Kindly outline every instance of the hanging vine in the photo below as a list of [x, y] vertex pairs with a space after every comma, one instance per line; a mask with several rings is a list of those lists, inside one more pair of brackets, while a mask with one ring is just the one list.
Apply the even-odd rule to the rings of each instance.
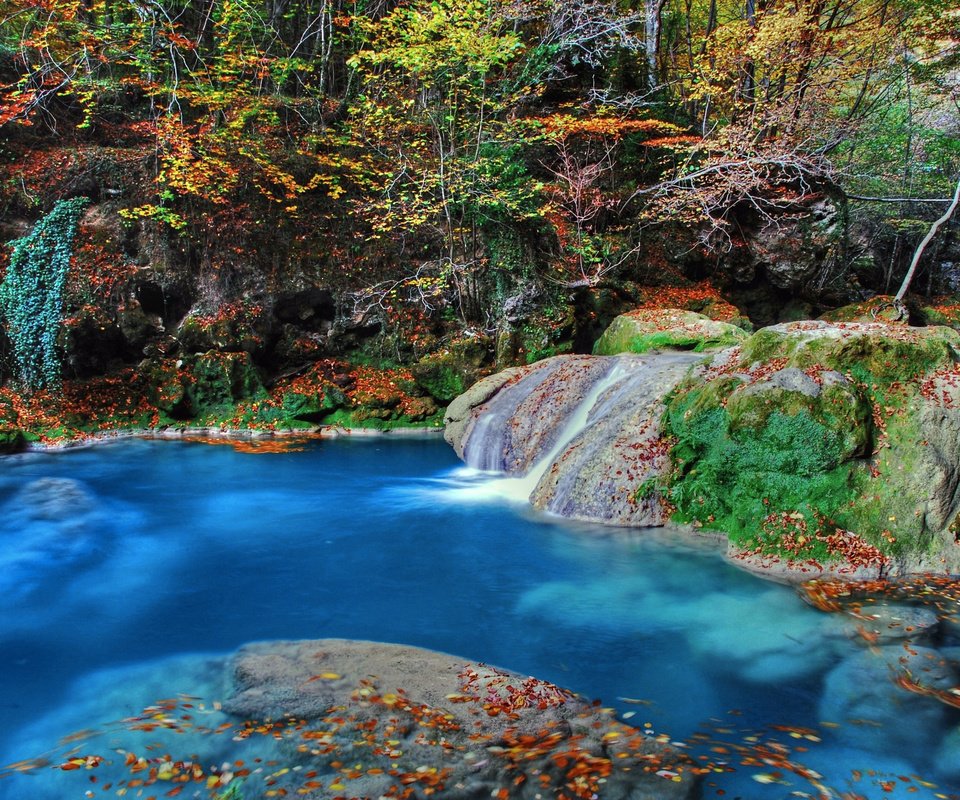
[[0, 287], [0, 308], [11, 344], [17, 375], [28, 390], [56, 387], [61, 381], [61, 360], [57, 340], [62, 320], [63, 293], [79, 219], [89, 200], [85, 198], [74, 198], [57, 202], [51, 211], [36, 223], [31, 233], [13, 242], [9, 266]]

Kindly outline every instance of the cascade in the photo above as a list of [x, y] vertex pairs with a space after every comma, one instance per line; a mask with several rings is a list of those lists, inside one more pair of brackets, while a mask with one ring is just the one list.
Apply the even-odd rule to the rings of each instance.
[[629, 438], [632, 429], [649, 430], [649, 421], [637, 418], [653, 415], [661, 398], [701, 355], [687, 353], [657, 355], [601, 357], [559, 357], [539, 365], [514, 382], [509, 383], [481, 407], [465, 443], [464, 458], [469, 468], [502, 474], [496, 478], [488, 476], [483, 485], [483, 493], [523, 501], [534, 500], [539, 507], [558, 514], [587, 519], [606, 518], [606, 514], [582, 513], [567, 508], [567, 495], [577, 492], [582, 480], [576, 473], [590, 464], [614, 438]]

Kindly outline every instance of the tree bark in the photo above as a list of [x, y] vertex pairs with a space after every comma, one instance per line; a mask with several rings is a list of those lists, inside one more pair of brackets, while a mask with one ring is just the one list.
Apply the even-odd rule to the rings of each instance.
[[644, 45], [647, 69], [647, 84], [650, 91], [655, 90], [659, 83], [658, 64], [661, 35], [662, 15], [666, 0], [644, 0], [645, 20], [645, 34]]

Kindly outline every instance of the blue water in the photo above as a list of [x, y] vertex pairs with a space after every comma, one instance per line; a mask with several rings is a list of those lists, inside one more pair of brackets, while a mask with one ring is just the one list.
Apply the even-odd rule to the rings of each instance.
[[[896, 737], [845, 735], [843, 725], [820, 728], [823, 680], [840, 661], [864, 648], [841, 631], [840, 621], [807, 608], [791, 589], [759, 580], [726, 564], [715, 549], [693, 543], [680, 532], [626, 532], [562, 522], [489, 497], [482, 479], [464, 472], [448, 447], [437, 439], [389, 438], [318, 440], [295, 452], [255, 454], [190, 442], [126, 441], [79, 450], [5, 458], [0, 479], [0, 766], [37, 755], [73, 729], [101, 725], [131, 712], [122, 703], [127, 680], [131, 698], [179, 669], [180, 692], [190, 670], [170, 665], [169, 657], [228, 652], [253, 639], [344, 637], [388, 641], [430, 648], [537, 676], [613, 705], [629, 720], [682, 741], [720, 725], [735, 741], [772, 725], [808, 726], [821, 732], [798, 759], [818, 770], [837, 791], [855, 790], [865, 797], [940, 797], [959, 791], [943, 774], [928, 742], [906, 747]], [[710, 781], [704, 797], [786, 798], [811, 789], [802, 782], [762, 784], [742, 769]], [[78, 481], [79, 501], [40, 512], [23, 500], [24, 487], [47, 477]], [[35, 773], [0, 778], [0, 800], [67, 800]], [[911, 777], [886, 791], [879, 783], [893, 774]], [[854, 782], [853, 769], [877, 772]], [[918, 784], [912, 775], [937, 783], [935, 788]], [[82, 777], [73, 796], [84, 797]]]

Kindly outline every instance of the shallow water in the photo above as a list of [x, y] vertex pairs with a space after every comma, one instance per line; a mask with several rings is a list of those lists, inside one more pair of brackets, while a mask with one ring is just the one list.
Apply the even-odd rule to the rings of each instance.
[[[917, 702], [936, 703], [909, 695], [898, 723], [886, 732], [871, 724], [868, 736], [848, 723], [820, 728], [830, 710], [820, 707], [825, 676], [864, 647], [842, 620], [808, 609], [789, 588], [763, 582], [726, 564], [718, 553], [675, 532], [615, 531], [609, 528], [567, 525], [496, 496], [489, 477], [461, 468], [447, 445], [435, 439], [318, 440], [298, 452], [254, 454], [190, 442], [128, 441], [81, 450], [6, 458], [0, 483], [0, 766], [37, 755], [73, 729], [100, 725], [131, 713], [139, 696], [155, 681], [159, 693], [171, 671], [181, 682], [170, 691], [189, 691], [189, 669], [162, 663], [173, 655], [229, 652], [248, 640], [341, 637], [399, 642], [439, 650], [550, 680], [618, 708], [630, 722], [684, 741], [705, 728], [738, 741], [772, 725], [811, 727], [822, 740], [796, 758], [822, 773], [837, 791], [856, 791], [865, 797], [940, 797], [957, 793], [936, 750], [960, 717], [933, 710], [938, 728], [903, 737]], [[772, 783], [757, 782], [758, 769], [741, 768], [710, 780], [704, 797], [787, 798], [811, 788], [790, 774]], [[0, 778], [0, 800], [67, 800], [35, 773]], [[23, 497], [25, 486], [48, 477], [79, 481], [67, 509]], [[90, 789], [80, 777], [73, 798]], [[923, 787], [915, 775], [937, 784]]]

